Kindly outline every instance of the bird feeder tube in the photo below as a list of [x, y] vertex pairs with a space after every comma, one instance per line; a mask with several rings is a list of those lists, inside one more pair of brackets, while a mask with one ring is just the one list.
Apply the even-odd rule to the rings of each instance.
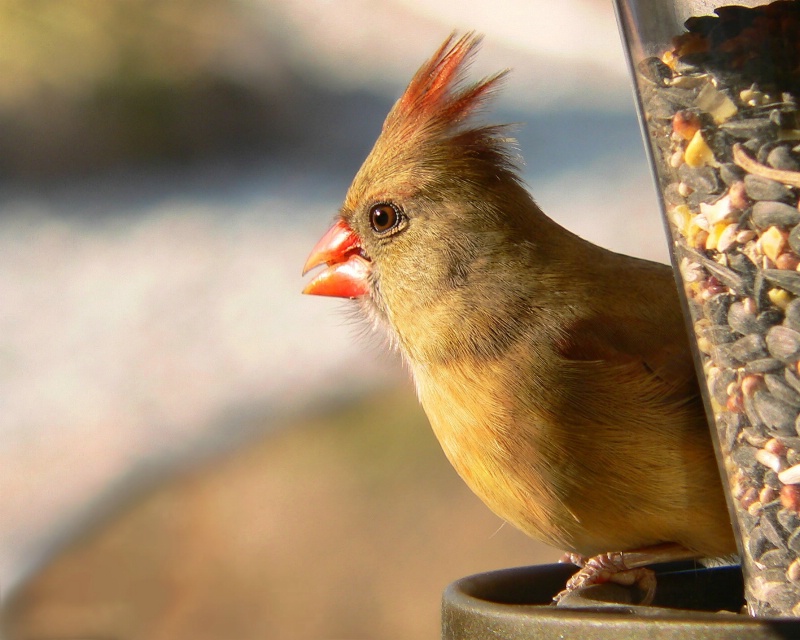
[[753, 617], [800, 617], [800, 210], [800, 1], [742, 2], [743, 7], [705, 0], [615, 0], [617, 15], [628, 58], [644, 137], [669, 238], [671, 256], [695, 352], [695, 360], [742, 561], [747, 609]]

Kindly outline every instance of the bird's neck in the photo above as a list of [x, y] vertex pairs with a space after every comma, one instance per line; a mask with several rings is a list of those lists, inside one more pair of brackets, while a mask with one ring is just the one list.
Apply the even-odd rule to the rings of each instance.
[[427, 303], [413, 314], [414, 322], [394, 323], [399, 346], [413, 367], [429, 367], [454, 364], [464, 360], [488, 361], [500, 358], [509, 347], [520, 339], [521, 335], [534, 321], [536, 310], [528, 300], [520, 299], [512, 300], [509, 295], [496, 296], [495, 303], [456, 293]]
[[[463, 283], [442, 289], [437, 294], [424, 297], [409, 296], [402, 305], [393, 305], [388, 318], [398, 345], [413, 368], [456, 364], [462, 361], [497, 361], [522, 340], [551, 340], [548, 328], [556, 325], [551, 321], [547, 323], [543, 310], [552, 295], [544, 289], [556, 290], [549, 275], [538, 273], [530, 254], [541, 250], [534, 246], [524, 244], [514, 248], [516, 253], [510, 255], [507, 246], [501, 255], [490, 253], [476, 257], [466, 270], [467, 275]], [[548, 314], [554, 314], [551, 304]]]
[[586, 264], [595, 262], [595, 251], [605, 252], [566, 230], [544, 214], [523, 188], [505, 191], [504, 207], [493, 215], [481, 217], [481, 211], [467, 211], [463, 218], [477, 220], [476, 224], [451, 250], [442, 252], [417, 271], [414, 278], [392, 278], [384, 292], [392, 303], [377, 310], [390, 326], [396, 342], [413, 368], [471, 360], [497, 360], [522, 340], [554, 341], [558, 337], [550, 334], [560, 324], [556, 315], [569, 313], [573, 301], [565, 297], [575, 290], [575, 273], [586, 273]]

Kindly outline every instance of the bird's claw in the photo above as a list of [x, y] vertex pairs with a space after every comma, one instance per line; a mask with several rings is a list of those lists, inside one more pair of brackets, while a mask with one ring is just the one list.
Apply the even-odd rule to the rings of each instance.
[[639, 604], [645, 606], [651, 603], [655, 595], [656, 581], [655, 574], [652, 570], [642, 567], [631, 568], [626, 565], [624, 553], [617, 552], [598, 555], [588, 559], [578, 554], [567, 553], [561, 558], [561, 562], [571, 562], [581, 567], [580, 571], [573, 575], [567, 583], [566, 588], [555, 596], [553, 600], [556, 604], [567, 595], [575, 591], [597, 584], [612, 582], [625, 586], [631, 586], [635, 585], [645, 594]]
[[559, 563], [564, 563], [573, 564], [579, 567], [583, 567], [586, 563], [588, 559], [586, 556], [577, 553], [569, 552], [565, 552], [558, 560]]

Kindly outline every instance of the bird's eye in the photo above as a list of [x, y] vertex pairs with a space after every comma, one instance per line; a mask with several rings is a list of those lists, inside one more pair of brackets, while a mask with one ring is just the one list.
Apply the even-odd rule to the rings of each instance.
[[369, 216], [370, 220], [370, 224], [373, 230], [379, 233], [388, 231], [397, 226], [400, 220], [400, 216], [398, 210], [392, 205], [387, 203], [375, 204], [371, 209]]

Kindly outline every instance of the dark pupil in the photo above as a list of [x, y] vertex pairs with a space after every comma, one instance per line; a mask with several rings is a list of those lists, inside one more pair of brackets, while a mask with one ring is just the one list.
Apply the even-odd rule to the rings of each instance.
[[389, 228], [394, 224], [396, 216], [394, 209], [390, 206], [386, 205], [382, 205], [374, 208], [372, 214], [372, 219], [374, 228], [379, 231], [385, 230]]

